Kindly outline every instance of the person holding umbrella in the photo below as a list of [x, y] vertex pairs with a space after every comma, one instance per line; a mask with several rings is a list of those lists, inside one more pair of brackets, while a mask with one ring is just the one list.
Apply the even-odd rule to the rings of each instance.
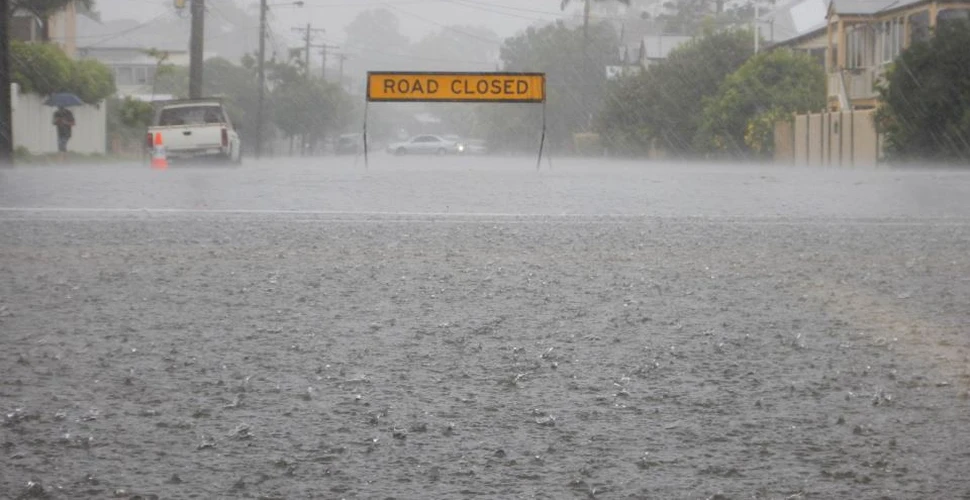
[[57, 129], [57, 135], [59, 156], [62, 161], [66, 158], [67, 144], [72, 134], [72, 129], [75, 125], [75, 120], [72, 112], [65, 107], [60, 107], [53, 113], [53, 123]]
[[57, 135], [59, 157], [61, 161], [66, 160], [67, 144], [72, 135], [72, 130], [76, 123], [73, 113], [67, 108], [70, 106], [76, 106], [84, 103], [75, 95], [67, 93], [52, 94], [45, 103], [47, 106], [56, 106], [57, 108], [53, 115], [52, 124], [56, 127]]

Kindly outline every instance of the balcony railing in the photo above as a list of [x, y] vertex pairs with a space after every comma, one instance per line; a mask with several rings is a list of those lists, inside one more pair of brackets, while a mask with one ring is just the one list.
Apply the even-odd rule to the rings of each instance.
[[828, 74], [827, 85], [828, 97], [832, 100], [838, 100], [843, 107], [844, 105], [843, 97], [850, 102], [854, 101], [879, 98], [875, 85], [882, 79], [885, 69], [883, 65], [873, 67], [841, 70]]

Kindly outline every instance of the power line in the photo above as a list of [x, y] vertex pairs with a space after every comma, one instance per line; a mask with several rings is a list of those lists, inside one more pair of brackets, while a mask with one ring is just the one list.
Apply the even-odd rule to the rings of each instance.
[[463, 3], [453, 0], [442, 0], [452, 5], [470, 8], [478, 10], [492, 13], [525, 20], [538, 21], [548, 21], [548, 19], [543, 18], [529, 17], [490, 9], [483, 6]]
[[383, 5], [388, 7], [400, 13], [423, 21], [457, 33], [462, 34], [468, 37], [491, 44], [495, 44], [499, 40], [490, 39], [470, 33], [455, 27], [442, 24], [412, 13], [405, 11], [385, 2]]
[[[392, 55], [400, 59], [408, 59], [420, 61], [439, 62], [459, 64], [473, 66], [493, 66], [497, 61], [482, 61], [463, 59], [429, 58], [425, 57], [391, 54], [372, 50], [364, 49], [363, 52], [378, 53], [386, 55]], [[358, 59], [367, 61], [385, 63], [386, 59], [371, 57], [367, 57], [353, 51], [349, 51], [348, 54], [353, 56]]]
[[[541, 10], [503, 5], [483, 4], [479, 4], [473, 0], [440, 0], [455, 5], [460, 5], [498, 14], [507, 15], [512, 15], [493, 9], [502, 9], [521, 12], [551, 15], [556, 17], [557, 20], [562, 19], [566, 14], [565, 10], [557, 12]], [[633, 20], [628, 17], [599, 15], [591, 13], [589, 17], [591, 19], [621, 21]], [[530, 19], [540, 21], [548, 21], [548, 18], [540, 18], [520, 17], [523, 19]]]
[[373, 3], [369, 3], [362, 1], [342, 2], [326, 3], [322, 4], [316, 3], [312, 5], [306, 5], [305, 8], [321, 8], [344, 7], [362, 7], [379, 6], [391, 4], [398, 5], [403, 5], [441, 2], [443, 0], [402, 0], [398, 2], [391, 2], [387, 0], [378, 0]]
[[81, 48], [93, 47], [105, 42], [115, 39], [124, 35], [145, 27], [166, 16], [173, 14], [170, 12], [165, 12], [149, 20], [127, 29], [115, 33], [83, 36], [76, 36], [75, 39], [105, 37], [100, 40], [94, 42]]
[[[390, 52], [372, 48], [355, 46], [351, 44], [349, 46], [346, 41], [343, 43], [328, 39], [323, 40], [328, 43], [341, 44], [345, 50], [352, 55], [359, 56], [359, 54], [352, 54], [355, 52], [363, 52], [379, 54], [391, 56], [398, 58], [438, 62], [465, 63], [483, 65], [492, 65], [496, 61], [491, 61], [464, 59], [455, 59], [426, 57], [397, 52]], [[366, 60], [379, 61], [378, 59], [370, 58]]]
[[[311, 65], [310, 62], [310, 51], [312, 44], [313, 33], [324, 33], [326, 30], [318, 28], [314, 29], [310, 23], [307, 23], [305, 30], [304, 42], [305, 44], [305, 57], [304, 61], [305, 67], [305, 75], [309, 77]], [[305, 28], [293, 28], [290, 30], [297, 32], [303, 32]]]

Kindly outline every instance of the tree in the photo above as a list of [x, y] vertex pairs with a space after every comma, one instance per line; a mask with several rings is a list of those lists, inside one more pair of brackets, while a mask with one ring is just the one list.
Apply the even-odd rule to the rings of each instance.
[[970, 22], [961, 20], [941, 23], [930, 41], [915, 43], [898, 58], [889, 72], [886, 83], [880, 90], [882, 105], [877, 113], [877, 124], [886, 137], [886, 153], [888, 158], [901, 161], [970, 162], [970, 65]]
[[448, 26], [423, 38], [409, 48], [411, 67], [415, 70], [439, 70], [443, 68], [472, 71], [494, 71], [495, 57], [501, 45], [501, 39], [490, 29], [478, 26]]
[[[548, 141], [551, 146], [568, 147], [572, 142], [572, 133], [589, 131], [593, 120], [600, 111], [606, 83], [605, 67], [615, 61], [619, 39], [610, 24], [602, 23], [591, 27], [589, 41], [585, 39], [581, 29], [571, 29], [560, 23], [539, 28], [531, 27], [517, 36], [506, 40], [501, 50], [501, 57], [505, 71], [546, 72]], [[542, 118], [536, 106], [524, 105], [483, 106], [481, 119], [488, 131], [488, 140], [496, 149], [531, 150], [536, 146]]]
[[668, 0], [663, 3], [664, 12], [657, 17], [663, 24], [663, 33], [668, 34], [696, 35], [713, 28], [721, 29], [749, 27], [754, 19], [755, 15], [755, 4], [760, 5], [764, 9], [760, 12], [768, 12], [774, 8], [774, 1], [762, 0], [755, 0], [740, 4], [735, 4], [726, 10], [724, 0]]
[[80, 60], [72, 63], [70, 82], [66, 89], [73, 92], [84, 102], [94, 104], [114, 94], [116, 90], [113, 73], [110, 68], [95, 60]]
[[[11, 12], [18, 10], [23, 10], [28, 12], [37, 17], [41, 23], [41, 37], [42, 41], [50, 41], [49, 21], [50, 17], [60, 10], [68, 6], [73, 0], [11, 0], [10, 3]], [[77, 5], [87, 11], [93, 10], [94, 0], [76, 0]]]
[[274, 107], [274, 119], [276, 124], [286, 137], [303, 137], [305, 145], [315, 146], [339, 128], [348, 117], [350, 107], [348, 98], [339, 86], [317, 79], [300, 78], [284, 84], [274, 89], [273, 97]]
[[[583, 34], [585, 39], [589, 38], [588, 34], [589, 19], [591, 7], [591, 0], [584, 0], [583, 28]], [[565, 9], [569, 4], [572, 0], [562, 0], [561, 5], [561, 10], [565, 10]], [[630, 4], [630, 0], [614, 0], [629, 6]], [[594, 0], [597, 1], [606, 1], [604, 0]]]
[[389, 10], [381, 8], [361, 12], [345, 29], [346, 35], [345, 41], [342, 45], [343, 49], [351, 55], [346, 64], [345, 71], [350, 78], [358, 81], [363, 78], [367, 70], [377, 69], [386, 70], [408, 70], [412, 61], [409, 57], [410, 40], [400, 32], [400, 24], [398, 18]]
[[64, 92], [68, 84], [72, 71], [72, 62], [63, 52], [60, 48], [52, 44], [31, 44], [13, 40], [10, 45], [10, 51], [12, 82], [19, 84], [23, 92], [41, 95], [47, 95], [57, 92]]
[[85, 102], [91, 104], [96, 104], [116, 92], [114, 80], [111, 70], [98, 61], [90, 60], [73, 61], [65, 55], [60, 48], [52, 44], [11, 41], [11, 66], [12, 82], [19, 84], [23, 92], [44, 95], [60, 92], [70, 92], [75, 94]]
[[333, 84], [314, 77], [307, 77], [298, 64], [300, 60], [300, 53], [294, 53], [289, 62], [272, 61], [268, 64], [269, 74], [268, 79], [273, 88], [270, 98], [273, 120], [278, 129], [292, 142], [295, 137], [301, 137], [304, 148], [314, 149], [332, 133], [341, 130], [348, 120], [352, 105], [349, 97], [338, 84]]
[[753, 154], [766, 156], [774, 151], [773, 138], [774, 122], [786, 119], [790, 120], [793, 113], [823, 109], [826, 101], [824, 69], [817, 61], [807, 54], [781, 49], [755, 55], [726, 78], [716, 95], [705, 99], [702, 124], [695, 141], [698, 150], [728, 154], [741, 157]]
[[704, 98], [715, 95], [726, 76], [740, 67], [753, 54], [752, 33], [746, 30], [730, 30], [710, 33], [672, 51], [667, 59], [651, 66], [640, 74], [626, 78], [611, 86], [604, 111], [600, 116], [599, 129], [604, 135], [607, 143], [613, 150], [636, 154], [643, 153], [655, 145], [674, 155], [687, 156], [698, 153], [694, 146], [694, 139], [702, 123]]
[[107, 133], [112, 152], [137, 151], [143, 147], [146, 128], [149, 126], [154, 116], [154, 109], [151, 103], [140, 101], [127, 96], [123, 99], [111, 97], [106, 100], [106, 109]]

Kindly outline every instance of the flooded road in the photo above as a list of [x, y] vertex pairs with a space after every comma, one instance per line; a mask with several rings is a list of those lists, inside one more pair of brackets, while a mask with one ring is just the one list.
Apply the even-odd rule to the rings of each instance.
[[0, 444], [0, 498], [581, 498], [854, 498], [962, 498], [970, 495], [970, 307], [970, 173], [948, 171], [836, 170], [555, 160], [537, 173], [531, 160], [377, 157], [366, 170], [352, 158], [248, 163], [239, 168], [41, 167], [0, 171]]

